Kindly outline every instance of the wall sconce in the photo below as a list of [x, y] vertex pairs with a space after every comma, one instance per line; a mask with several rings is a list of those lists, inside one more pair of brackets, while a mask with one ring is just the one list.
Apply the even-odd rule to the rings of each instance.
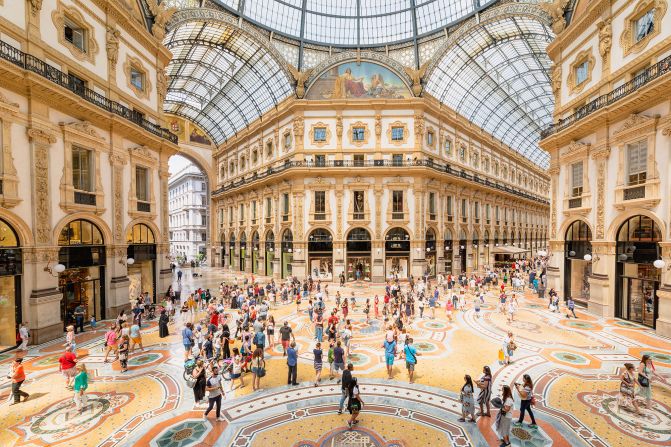
[[671, 270], [671, 263], [668, 263], [662, 259], [658, 259], [653, 262], [653, 266], [656, 268], [662, 270], [665, 266], [667, 271]]
[[126, 266], [133, 265], [135, 261], [134, 258], [130, 258], [124, 259], [123, 258], [119, 260], [119, 264]]
[[287, 252], [290, 253], [294, 252], [293, 251], [292, 248], [288, 248]]
[[271, 246], [269, 249], [268, 247], [268, 251], [272, 253], [274, 250]]
[[341, 254], [342, 253], [342, 249], [338, 248], [337, 251], [338, 254]]
[[462, 250], [466, 249], [465, 248], [465, 246], [461, 245], [460, 248]]
[[426, 249], [427, 252], [430, 252], [431, 250], [430, 246], [429, 248], [428, 246]]
[[49, 273], [50, 274], [55, 277], [66, 269], [65, 265], [58, 263], [52, 266], [50, 266], [51, 262], [50, 260], [46, 267], [44, 267], [44, 271]]
[[588, 262], [592, 262], [594, 263], [599, 261], [600, 259], [601, 258], [597, 255], [593, 256], [589, 253], [584, 255], [583, 259]]

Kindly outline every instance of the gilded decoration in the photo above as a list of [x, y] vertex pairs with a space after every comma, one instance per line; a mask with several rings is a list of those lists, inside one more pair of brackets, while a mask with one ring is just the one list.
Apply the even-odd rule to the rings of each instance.
[[[370, 132], [367, 123], [362, 122], [358, 120], [357, 122], [351, 123], [348, 131], [350, 143], [355, 146], [360, 147], [368, 144], [370, 135]], [[364, 133], [363, 140], [355, 140], [353, 133], [355, 128], [364, 128]]]
[[308, 69], [300, 72], [297, 68], [290, 64], [287, 64], [288, 69], [296, 82], [296, 95], [298, 99], [303, 99], [305, 95], [305, 85], [313, 70], [314, 69]]
[[[570, 66], [570, 70], [567, 79], [569, 94], [576, 94], [581, 92], [585, 86], [586, 86], [592, 81], [592, 74], [595, 64], [595, 59], [592, 53], [592, 48], [579, 52]], [[578, 84], [576, 72], [579, 67], [587, 61], [587, 76], [583, 81]]]
[[154, 17], [154, 21], [151, 32], [158, 40], [162, 40], [165, 36], [165, 29], [168, 22], [178, 9], [172, 7], [166, 8], [163, 1], [160, 4], [158, 0], [147, 0], [147, 4]]
[[50, 225], [51, 217], [50, 191], [49, 184], [49, 146], [56, 142], [56, 137], [50, 132], [36, 128], [31, 128], [26, 131], [33, 144], [33, 148], [35, 171], [41, 174], [34, 176], [35, 218], [35, 239], [37, 244], [46, 244], [50, 243], [52, 230]]
[[33, 16], [37, 16], [41, 10], [42, 6], [43, 0], [30, 0], [30, 2], [31, 12]]
[[428, 61], [423, 64], [417, 69], [412, 68], [404, 66], [403, 68], [406, 73], [412, 81], [412, 92], [414, 96], [419, 97], [422, 91], [422, 79], [425, 74], [430, 61]]
[[550, 3], [541, 3], [540, 7], [544, 10], [551, 16], [552, 22], [552, 28], [554, 33], [558, 35], [563, 32], [566, 27], [566, 21], [564, 17], [564, 13], [567, 6], [570, 0], [555, 0]]
[[[151, 84], [147, 70], [139, 59], [130, 55], [127, 55], [125, 63], [123, 64], [123, 68], [128, 88], [135, 93], [136, 96], [141, 99], [149, 99], [149, 95], [151, 90]], [[133, 69], [142, 74], [142, 88], [140, 88], [131, 81], [132, 74], [131, 73]]]
[[[59, 43], [68, 49], [75, 58], [81, 61], [87, 61], [91, 63], [95, 63], [95, 56], [98, 52], [99, 48], [95, 36], [95, 28], [89, 24], [89, 20], [85, 19], [81, 12], [74, 7], [65, 6], [61, 1], [58, 1], [56, 9], [52, 12], [51, 16], [56, 29]], [[66, 18], [71, 21], [84, 30], [84, 40], [85, 50], [83, 51], [72, 43], [65, 39], [64, 29]]]
[[[388, 124], [387, 135], [389, 143], [394, 145], [399, 146], [406, 144], [408, 140], [408, 128], [406, 123], [400, 121], [396, 121]], [[395, 128], [403, 128], [403, 138], [400, 140], [392, 140], [392, 130]]]
[[[658, 35], [661, 31], [662, 20], [667, 11], [668, 5], [666, 0], [641, 0], [634, 9], [624, 20], [624, 29], [620, 38], [620, 45], [623, 50], [623, 54], [626, 58], [629, 54], [637, 53], [644, 49], [652, 39]], [[636, 42], [636, 22], [654, 8], [653, 21], [653, 30], [647, 35], [640, 40]]]
[[602, 70], [606, 72], [609, 68], [610, 62], [610, 55], [612, 44], [612, 20], [609, 18], [598, 23], [597, 26], [599, 30], [599, 52], [602, 58]]
[[605, 174], [606, 168], [606, 163], [604, 158], [598, 160], [597, 165], [597, 190], [596, 231], [596, 239], [603, 239], [605, 235], [605, 186], [606, 178]]
[[[326, 146], [330, 144], [331, 136], [331, 132], [329, 127], [326, 123], [318, 122], [319, 123], [312, 124], [309, 133], [309, 138], [313, 145], [319, 148]], [[324, 129], [325, 138], [322, 140], [315, 140], [315, 129]]]
[[159, 107], [161, 110], [166, 97], [169, 80], [164, 67], [157, 67], [157, 83], [156, 88]]

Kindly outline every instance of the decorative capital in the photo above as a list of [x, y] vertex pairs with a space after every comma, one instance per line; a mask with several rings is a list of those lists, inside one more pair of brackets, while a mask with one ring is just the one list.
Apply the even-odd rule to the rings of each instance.
[[31, 12], [33, 16], [37, 16], [40, 11], [41, 11], [42, 7], [43, 0], [30, 0]]
[[54, 134], [41, 129], [35, 128], [29, 128], [27, 132], [28, 137], [36, 143], [48, 145], [54, 144], [56, 141], [56, 137]]
[[594, 149], [591, 153], [592, 158], [596, 160], [599, 160], [608, 159], [610, 155], [611, 150], [610, 146], [608, 146], [604, 145], [604, 146], [597, 149]]

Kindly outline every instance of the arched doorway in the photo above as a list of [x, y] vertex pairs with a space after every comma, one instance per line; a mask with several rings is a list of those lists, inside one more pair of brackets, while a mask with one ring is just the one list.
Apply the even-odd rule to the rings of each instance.
[[221, 267], [225, 267], [226, 251], [226, 239], [225, 232], [221, 234], [220, 246], [221, 254], [220, 252], [221, 258], [220, 257]]
[[0, 347], [16, 346], [16, 335], [19, 325], [22, 321], [21, 279], [22, 271], [22, 251], [20, 247], [21, 243], [17, 233], [6, 221], [0, 219]]
[[409, 277], [410, 257], [410, 236], [404, 228], [396, 227], [389, 230], [385, 237], [385, 276], [401, 279], [406, 279]]
[[259, 235], [257, 231], [255, 231], [252, 236], [252, 263], [251, 267], [252, 273], [257, 274], [259, 273], [259, 269], [258, 260], [260, 245], [260, 240]]
[[460, 272], [465, 275], [467, 271], [467, 239], [466, 234], [464, 230], [460, 230], [459, 237], [459, 246], [460, 268]]
[[592, 234], [588, 225], [581, 220], [576, 220], [570, 224], [565, 233], [564, 266], [564, 294], [565, 298], [571, 297], [577, 302], [586, 306], [589, 299], [590, 293], [589, 277], [592, 272], [592, 262], [584, 259], [587, 254], [591, 255], [592, 250], [591, 245]]
[[436, 255], [437, 251], [436, 242], [436, 236], [434, 231], [432, 228], [428, 228], [425, 234], [425, 249], [426, 269], [425, 276], [432, 277], [436, 277]]
[[273, 231], [269, 230], [265, 238], [265, 274], [268, 276], [272, 276], [274, 271], [273, 264], [274, 260], [275, 242], [275, 237]]
[[312, 231], [308, 237], [308, 265], [309, 269], [308, 273], [315, 280], [319, 279], [331, 281], [333, 277], [333, 248], [332, 235], [328, 230], [319, 228]]
[[653, 262], [661, 257], [659, 243], [662, 239], [660, 227], [649, 216], [637, 215], [624, 222], [617, 233], [616, 282], [615, 288], [616, 294], [615, 310], [618, 317], [646, 325], [655, 328], [658, 312], [658, 302], [657, 291], [660, 286], [660, 270], [654, 267]]
[[287, 228], [282, 235], [281, 248], [281, 271], [283, 279], [289, 277], [292, 273], [293, 251], [293, 237], [292, 232]]
[[58, 242], [59, 248], [59, 263], [65, 265], [65, 270], [59, 274], [59, 286], [63, 294], [61, 302], [61, 318], [65, 327], [74, 323], [74, 311], [80, 305], [84, 311], [84, 321], [88, 322], [93, 315], [98, 320], [105, 319], [105, 272], [106, 250], [102, 233], [94, 223], [83, 219], [77, 219], [65, 225], [60, 232]]
[[346, 269], [347, 281], [359, 280], [370, 281], [372, 273], [372, 267], [371, 262], [372, 258], [371, 254], [372, 246], [370, 233], [364, 228], [354, 228], [347, 235]]
[[246, 256], [247, 242], [247, 238], [244, 230], [241, 234], [240, 238], [239, 261], [239, 270], [243, 272], [246, 271]]
[[235, 254], [236, 242], [236, 238], [234, 233], [230, 233], [229, 252], [229, 267], [234, 270], [235, 264]]
[[448, 229], [446, 229], [444, 235], [444, 242], [445, 274], [452, 274], [453, 252], [453, 239], [452, 232]]
[[127, 252], [127, 258], [133, 259], [133, 264], [127, 263], [127, 269], [129, 281], [129, 298], [131, 302], [140, 296], [140, 294], [151, 297], [152, 302], [156, 303], [156, 266], [157, 252], [154, 233], [146, 224], [138, 223], [128, 230], [126, 241], [128, 245]]
[[478, 271], [479, 267], [479, 255], [480, 251], [479, 246], [480, 242], [479, 240], [479, 236], [476, 230], [473, 231], [471, 246], [472, 244], [473, 256], [472, 267], [473, 271]]

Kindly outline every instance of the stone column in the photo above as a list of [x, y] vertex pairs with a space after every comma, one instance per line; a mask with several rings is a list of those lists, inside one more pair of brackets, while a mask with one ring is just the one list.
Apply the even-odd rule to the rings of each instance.
[[51, 145], [56, 142], [56, 136], [50, 131], [33, 127], [26, 130], [31, 144], [32, 187], [33, 193], [33, 231], [36, 248], [32, 251], [28, 251], [27, 258], [28, 263], [34, 264], [33, 277], [28, 280], [28, 274], [26, 283], [35, 285], [28, 298], [28, 306], [24, 307], [23, 318], [27, 323], [32, 335], [32, 343], [41, 343], [55, 338], [62, 335], [63, 329], [60, 304], [62, 297], [62, 293], [58, 286], [58, 274], [49, 270], [58, 262], [58, 248], [52, 238], [52, 224], [50, 192], [50, 169], [49, 152]]
[[659, 242], [662, 253], [662, 259], [667, 263], [661, 270], [661, 287], [657, 292], [657, 296], [659, 301], [658, 306], [658, 318], [656, 322], [656, 332], [660, 335], [671, 337], [671, 242]]
[[615, 306], [615, 274], [616, 252], [616, 243], [608, 241], [592, 241], [592, 255], [593, 259], [592, 270], [592, 274], [589, 278], [590, 290], [590, 298], [588, 302], [588, 310], [597, 315], [605, 317], [613, 317]]
[[111, 227], [113, 232], [113, 241], [108, 246], [106, 268], [106, 275], [109, 280], [108, 292], [106, 296], [106, 316], [114, 318], [121, 309], [130, 309], [129, 290], [129, 282], [127, 274], [127, 267], [123, 264], [127, 258], [127, 247], [124, 236], [124, 202], [123, 175], [124, 167], [127, 163], [127, 156], [120, 150], [115, 152], [113, 148], [109, 158], [113, 183], [111, 187], [113, 202]]
[[161, 161], [159, 171], [161, 202], [161, 210], [159, 215], [160, 221], [160, 225], [162, 236], [162, 243], [158, 244], [156, 265], [159, 277], [156, 284], [159, 292], [166, 292], [172, 281], [172, 272], [169, 265], [168, 254], [169, 256], [169, 224], [168, 201], [168, 185], [169, 175], [167, 158]]

